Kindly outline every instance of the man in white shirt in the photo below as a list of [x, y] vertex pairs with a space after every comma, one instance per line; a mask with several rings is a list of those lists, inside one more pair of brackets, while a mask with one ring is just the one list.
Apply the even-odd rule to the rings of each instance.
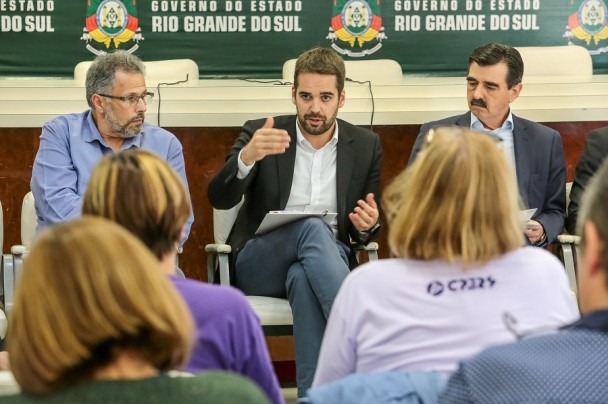
[[[331, 49], [316, 48], [302, 54], [296, 62], [292, 99], [298, 114], [246, 122], [223, 167], [210, 182], [208, 195], [211, 203], [217, 209], [230, 209], [246, 196], [227, 243], [232, 246], [231, 267], [233, 283], [247, 294], [288, 298], [293, 312], [298, 394], [302, 397], [312, 382], [327, 318], [340, 285], [356, 262], [350, 243], [367, 243], [379, 230], [379, 214], [376, 202], [379, 193], [382, 153], [379, 139], [376, 134], [336, 118], [338, 110], [345, 102], [344, 82], [345, 68], [342, 58]], [[323, 212], [337, 212], [336, 220], [329, 225], [319, 218], [308, 218], [284, 225], [260, 236], [254, 235], [267, 212], [277, 210], [318, 213]]]

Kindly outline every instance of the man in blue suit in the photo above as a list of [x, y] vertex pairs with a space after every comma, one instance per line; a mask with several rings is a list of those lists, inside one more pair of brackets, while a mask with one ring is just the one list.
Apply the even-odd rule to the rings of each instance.
[[[605, 403], [608, 399], [608, 384], [605, 379], [608, 372], [608, 204], [608, 162], [606, 160], [587, 188], [580, 218], [583, 230], [582, 243], [582, 258], [579, 262], [578, 278], [579, 306], [583, 317], [577, 322], [555, 333], [527, 338], [512, 344], [487, 349], [476, 357], [461, 364], [459, 369], [451, 378], [439, 402], [448, 403], [508, 403]], [[519, 335], [527, 330], [520, 330]]]
[[566, 212], [565, 186], [566, 182], [565, 159], [560, 134], [556, 131], [540, 124], [515, 116], [510, 109], [510, 104], [517, 99], [522, 89], [522, 80], [524, 68], [521, 56], [515, 48], [495, 43], [491, 43], [476, 48], [469, 58], [469, 65], [467, 79], [467, 97], [469, 110], [466, 114], [452, 117], [422, 125], [410, 157], [410, 165], [424, 144], [425, 137], [429, 130], [436, 127], [453, 125], [468, 127], [474, 130], [485, 131], [495, 135], [516, 172], [519, 190], [524, 204], [527, 208], [537, 208], [536, 212], [528, 223], [526, 234], [532, 245], [545, 246], [553, 241], [563, 229]]

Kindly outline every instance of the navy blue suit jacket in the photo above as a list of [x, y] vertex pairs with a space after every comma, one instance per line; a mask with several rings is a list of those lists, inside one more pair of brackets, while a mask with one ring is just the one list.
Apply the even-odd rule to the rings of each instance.
[[608, 155], [608, 127], [603, 127], [590, 132], [587, 137], [585, 144], [584, 150], [576, 167], [575, 175], [570, 194], [570, 203], [568, 206], [568, 216], [566, 220], [566, 228], [570, 234], [575, 234], [578, 215], [583, 193], [590, 179], [600, 167], [604, 160]]
[[[514, 130], [513, 135], [518, 187], [525, 208], [537, 208], [536, 212], [532, 218], [543, 225], [547, 238], [547, 243], [551, 243], [563, 230], [566, 213], [566, 171], [563, 147], [560, 134], [555, 130], [534, 122], [513, 115]], [[409, 164], [411, 164], [424, 144], [425, 137], [430, 129], [443, 126], [458, 126], [470, 128], [471, 120], [471, 112], [466, 114], [424, 124], [421, 128], [410, 157]]]

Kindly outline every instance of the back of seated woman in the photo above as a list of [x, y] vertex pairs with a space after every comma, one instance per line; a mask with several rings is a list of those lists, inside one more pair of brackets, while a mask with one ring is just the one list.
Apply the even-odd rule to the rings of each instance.
[[92, 173], [83, 201], [83, 213], [103, 217], [119, 224], [128, 230], [147, 246], [160, 261], [163, 269], [186, 303], [195, 321], [195, 341], [192, 356], [183, 369], [190, 372], [197, 372], [216, 369], [240, 373], [256, 382], [274, 403], [279, 404], [284, 401], [269, 355], [261, 326], [258, 319], [242, 292], [234, 288], [214, 285], [175, 276], [176, 251], [191, 212], [188, 195], [178, 174], [163, 160], [154, 154], [138, 148], [132, 148], [103, 157]]
[[559, 327], [578, 318], [578, 311], [570, 292], [562, 265], [553, 255], [542, 249], [524, 246], [523, 228], [519, 218], [519, 197], [514, 173], [503, 153], [489, 135], [455, 127], [438, 129], [429, 137], [429, 143], [415, 163], [394, 179], [383, 195], [383, 202], [389, 225], [388, 239], [393, 258], [366, 264], [350, 274], [340, 289], [329, 318], [313, 386], [343, 378], [350, 373], [374, 373], [390, 371], [435, 371], [448, 374], [456, 370], [459, 361], [473, 356], [486, 346], [514, 341], [518, 335]]
[[192, 346], [193, 325], [188, 309], [161, 270], [151, 270], [160, 264], [142, 243], [121, 227], [104, 219], [86, 217], [51, 227], [39, 235], [25, 261], [10, 319], [8, 343], [12, 371], [23, 392], [19, 395], [2, 397], [2, 403], [56, 402], [61, 403], [98, 403], [239, 402], [266, 403], [266, 399], [257, 387], [242, 377], [219, 372], [212, 372], [193, 377], [168, 377], [166, 372], [180, 367], [188, 360]]

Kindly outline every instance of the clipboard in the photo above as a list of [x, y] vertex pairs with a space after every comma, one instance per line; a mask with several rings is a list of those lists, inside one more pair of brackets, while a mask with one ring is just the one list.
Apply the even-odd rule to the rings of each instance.
[[309, 217], [318, 217], [323, 219], [326, 223], [330, 224], [336, 217], [338, 213], [330, 213], [326, 212], [320, 213], [313, 213], [290, 211], [269, 211], [266, 215], [254, 235], [261, 235], [286, 224]]

